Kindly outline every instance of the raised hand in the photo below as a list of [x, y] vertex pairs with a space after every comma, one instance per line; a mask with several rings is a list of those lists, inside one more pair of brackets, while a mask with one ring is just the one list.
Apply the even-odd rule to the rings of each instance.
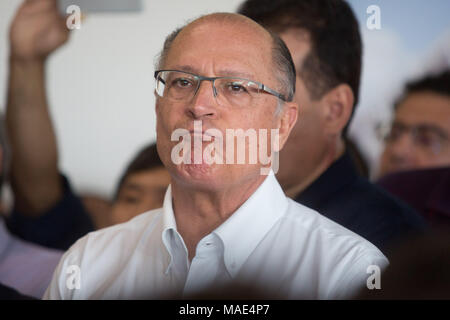
[[20, 7], [17, 12], [10, 27], [10, 55], [12, 59], [28, 61], [43, 61], [51, 53], [67, 41], [69, 32], [66, 26], [65, 17], [61, 16], [59, 12], [56, 0], [25, 0]]

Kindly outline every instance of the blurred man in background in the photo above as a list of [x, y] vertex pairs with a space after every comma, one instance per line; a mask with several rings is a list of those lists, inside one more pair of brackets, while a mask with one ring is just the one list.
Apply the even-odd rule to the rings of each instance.
[[141, 213], [158, 208], [162, 206], [166, 189], [170, 182], [170, 177], [168, 172], [161, 161], [158, 154], [156, 144], [154, 143], [143, 148], [129, 164], [119, 181], [110, 214], [110, 224], [122, 223]]
[[383, 250], [399, 237], [413, 230], [420, 230], [423, 226], [423, 220], [408, 207], [395, 199], [360, 176], [346, 144], [346, 132], [358, 101], [361, 67], [362, 44], [357, 21], [350, 7], [344, 0], [248, 0], [240, 7], [239, 12], [251, 18], [280, 35], [290, 49], [297, 71], [297, 85], [294, 99], [299, 105], [299, 118], [285, 147], [280, 153], [280, 166], [277, 177], [287, 195], [364, 237]]

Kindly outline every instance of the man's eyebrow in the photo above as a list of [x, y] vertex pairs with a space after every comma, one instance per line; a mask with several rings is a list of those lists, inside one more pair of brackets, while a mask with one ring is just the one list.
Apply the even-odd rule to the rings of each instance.
[[224, 70], [220, 70], [220, 76], [225, 76], [234, 77], [245, 78], [251, 80], [254, 78], [254, 75], [243, 71], [232, 70], [226, 69], [222, 69]]
[[[222, 69], [218, 72], [217, 76], [234, 77], [245, 78], [250, 80], [254, 80], [254, 75], [250, 73], [244, 72], [246, 71], [241, 71], [229, 69]], [[195, 74], [205, 76], [205, 75], [199, 73], [199, 71], [191, 66], [187, 65], [181, 65], [173, 67], [174, 70], [177, 70], [189, 72]]]
[[176, 70], [188, 72], [195, 74], [198, 74], [198, 70], [197, 70], [191, 66], [187, 65], [180, 65], [178, 66], [173, 66], [175, 67], [169, 69], [173, 70]]
[[428, 122], [420, 122], [413, 125], [409, 125], [404, 123], [404, 122], [396, 120], [394, 120], [393, 125], [395, 125], [407, 127], [414, 127], [432, 131], [437, 134], [446, 139], [448, 139], [449, 135], [446, 130], [442, 127], [438, 125]]

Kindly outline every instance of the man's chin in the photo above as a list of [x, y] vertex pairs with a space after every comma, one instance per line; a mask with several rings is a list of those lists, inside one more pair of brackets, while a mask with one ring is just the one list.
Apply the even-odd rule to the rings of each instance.
[[194, 178], [198, 177], [200, 179], [207, 178], [211, 178], [211, 177], [215, 170], [214, 169], [214, 165], [212, 165], [204, 163], [197, 164], [193, 163], [189, 164], [182, 164], [180, 170], [185, 172], [190, 176], [188, 177]]
[[220, 184], [221, 179], [219, 173], [220, 170], [218, 170], [217, 165], [211, 164], [202, 163], [200, 164], [182, 164], [175, 167], [176, 175], [179, 181], [183, 184], [192, 185], [192, 187], [199, 187], [204, 186], [210, 188], [217, 184]]

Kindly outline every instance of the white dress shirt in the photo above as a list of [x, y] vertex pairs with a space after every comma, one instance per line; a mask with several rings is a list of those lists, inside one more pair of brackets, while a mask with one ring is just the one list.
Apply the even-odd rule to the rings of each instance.
[[[388, 263], [386, 257], [373, 245], [361, 237], [306, 207], [301, 205], [286, 197], [275, 177], [271, 173], [248, 200], [221, 225], [198, 243], [195, 256], [190, 263], [185, 244], [177, 229], [172, 206], [172, 198], [170, 185], [166, 193], [163, 207], [140, 215], [125, 223], [90, 233], [76, 242], [62, 258], [44, 297], [50, 299], [134, 299], [170, 297], [191, 297], [196, 294], [226, 285], [241, 284], [250, 284], [259, 288], [263, 295], [289, 298], [326, 299], [347, 298], [366, 285], [366, 281], [370, 275], [366, 269], [371, 265], [376, 265], [382, 270]], [[68, 267], [74, 265], [79, 267], [79, 290], [67, 284], [72, 273]]]

